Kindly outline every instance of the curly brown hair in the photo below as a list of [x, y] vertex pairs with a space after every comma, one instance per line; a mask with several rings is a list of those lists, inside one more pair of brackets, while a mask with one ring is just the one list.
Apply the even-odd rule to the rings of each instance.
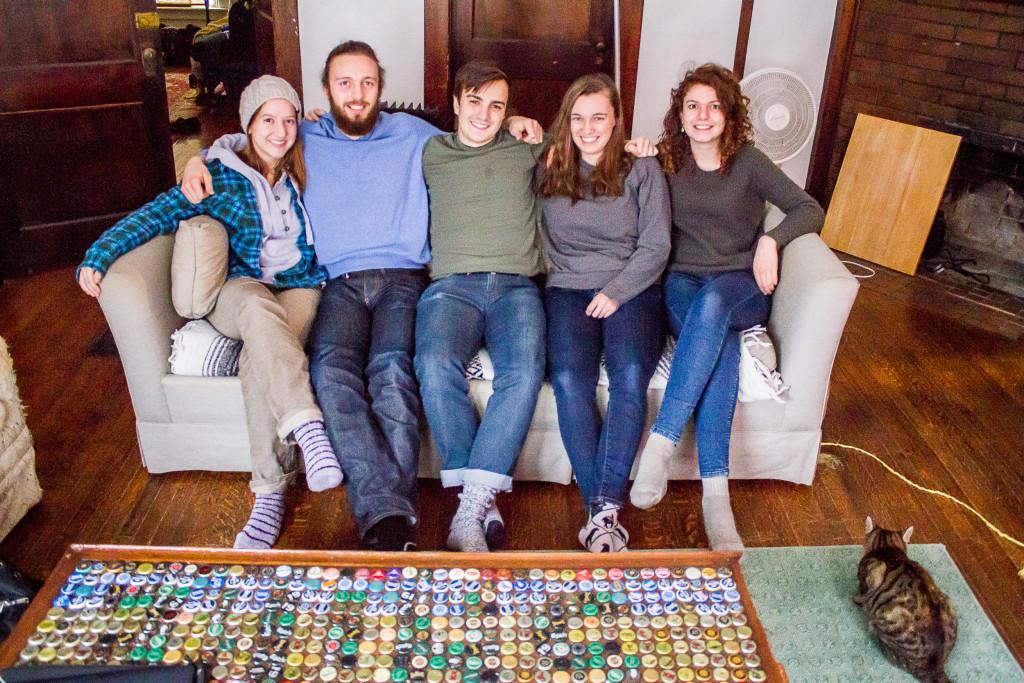
[[720, 171], [723, 175], [728, 173], [733, 157], [740, 147], [754, 139], [748, 109], [749, 99], [742, 94], [738, 79], [733, 72], [718, 64], [707, 63], [689, 71], [677, 87], [672, 90], [669, 108], [663, 120], [663, 131], [657, 144], [662, 167], [665, 173], [671, 175], [682, 168], [688, 156], [692, 154], [688, 136], [682, 131], [681, 120], [685, 96], [694, 85], [704, 85], [714, 89], [725, 117], [725, 129], [718, 141], [721, 163]]
[[608, 98], [615, 116], [615, 124], [610, 138], [594, 171], [589, 179], [590, 190], [594, 196], [622, 196], [624, 189], [624, 180], [632, 168], [632, 157], [624, 153], [625, 137], [621, 99], [613, 81], [605, 74], [595, 73], [580, 77], [567, 89], [551, 129], [548, 160], [539, 191], [542, 196], [569, 196], [574, 204], [583, 198], [583, 185], [579, 175], [580, 153], [573, 141], [571, 131], [571, 115], [576, 102], [580, 96], [604, 93]]

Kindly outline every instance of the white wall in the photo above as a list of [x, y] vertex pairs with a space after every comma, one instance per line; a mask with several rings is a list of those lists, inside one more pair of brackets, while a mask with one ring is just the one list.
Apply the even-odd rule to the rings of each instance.
[[671, 89], [677, 85], [689, 66], [715, 61], [731, 68], [733, 62], [741, 4], [741, 0], [646, 0], [644, 4], [632, 134], [657, 139], [662, 129], [662, 120], [668, 107]]
[[[638, 72], [633, 134], [656, 139], [661, 132], [671, 90], [681, 79], [688, 65], [716, 62], [730, 68], [733, 64], [741, 4], [741, 0], [647, 0], [644, 5]], [[820, 101], [834, 21], [837, 0], [759, 0], [754, 3], [745, 68], [746, 75], [766, 67], [782, 67], [797, 73], [809, 86], [816, 102]], [[780, 166], [800, 186], [805, 185], [812, 147], [809, 143], [797, 156]]]
[[320, 82], [324, 61], [331, 49], [344, 40], [354, 39], [366, 42], [373, 47], [386, 71], [386, 82], [382, 98], [390, 102], [422, 104], [424, 95], [424, 12], [422, 0], [298, 0], [300, 54], [302, 65], [302, 81], [305, 107], [328, 107]]
[[[759, 0], [754, 3], [745, 69], [746, 75], [767, 67], [780, 67], [796, 72], [809, 87], [819, 111], [829, 50], [834, 23], [837, 0]], [[799, 185], [805, 186], [810, 162], [813, 137], [798, 155], [779, 166]]]

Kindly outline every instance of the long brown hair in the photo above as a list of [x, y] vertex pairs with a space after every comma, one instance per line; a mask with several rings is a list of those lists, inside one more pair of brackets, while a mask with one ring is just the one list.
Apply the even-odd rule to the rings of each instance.
[[621, 99], [613, 81], [603, 73], [584, 75], [572, 83], [566, 92], [552, 126], [547, 167], [538, 192], [543, 196], [569, 196], [573, 203], [583, 198], [583, 189], [579, 173], [580, 153], [572, 139], [571, 128], [571, 114], [577, 99], [582, 96], [603, 93], [609, 98], [615, 117], [615, 122], [611, 136], [594, 171], [589, 178], [588, 184], [593, 196], [621, 196], [624, 191], [624, 180], [632, 166], [632, 157], [624, 153], [625, 137]]
[[685, 96], [694, 85], [704, 85], [714, 89], [725, 117], [725, 128], [719, 140], [719, 151], [721, 159], [720, 173], [727, 174], [733, 157], [740, 147], [753, 139], [752, 128], [748, 111], [749, 99], [742, 94], [738, 80], [733, 72], [718, 64], [708, 63], [689, 71], [677, 87], [672, 90], [669, 109], [663, 120], [663, 131], [657, 143], [663, 171], [670, 176], [682, 168], [688, 156], [692, 155], [689, 138], [682, 129], [681, 120]]
[[[246, 130], [248, 145], [239, 155], [242, 160], [261, 174], [265, 176], [271, 172], [271, 187], [279, 181], [282, 172], [287, 172], [299, 193], [304, 192], [306, 181], [306, 169], [304, 160], [303, 145], [298, 133], [293, 145], [273, 168], [268, 168], [255, 152], [251, 134]], [[263, 104], [253, 116], [254, 121], [263, 107]]]

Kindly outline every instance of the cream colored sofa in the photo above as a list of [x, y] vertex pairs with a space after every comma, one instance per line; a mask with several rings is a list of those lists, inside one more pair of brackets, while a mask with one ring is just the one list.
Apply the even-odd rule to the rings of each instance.
[[[248, 469], [248, 443], [238, 378], [202, 378], [169, 375], [170, 334], [184, 323], [171, 306], [169, 266], [174, 238], [165, 236], [155, 239], [116, 261], [104, 280], [100, 301], [120, 353], [137, 419], [137, 433], [143, 461], [151, 473], [184, 470], [244, 471]], [[773, 478], [809, 485], [813, 481], [832, 364], [859, 283], [815, 234], [794, 240], [783, 252], [781, 281], [774, 296], [769, 329], [777, 347], [780, 369], [791, 390], [788, 404], [767, 401], [739, 405], [735, 417], [730, 458], [733, 478]], [[535, 415], [515, 473], [517, 479], [570, 483], [571, 469], [559, 435], [553, 391], [546, 383], [540, 393]], [[670, 476], [674, 478], [697, 478], [692, 432], [687, 433]], [[429, 435], [425, 433], [420, 466], [421, 477], [437, 477], [440, 462]], [[472, 381], [470, 393], [481, 408], [491, 393], [490, 381]], [[662, 389], [652, 388], [649, 393], [648, 427], [662, 399]], [[600, 388], [602, 407], [607, 398], [606, 389]]]
[[4, 538], [31, 507], [41, 500], [41, 491], [35, 469], [35, 456], [32, 437], [27, 426], [17, 387], [13, 364], [5, 341], [0, 337], [0, 541]]

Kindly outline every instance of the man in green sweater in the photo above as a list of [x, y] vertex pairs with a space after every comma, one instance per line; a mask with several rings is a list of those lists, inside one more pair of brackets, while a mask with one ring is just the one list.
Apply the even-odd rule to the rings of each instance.
[[[532, 279], [542, 268], [538, 226], [539, 216], [532, 181], [536, 161], [544, 145], [523, 143], [502, 128], [510, 94], [508, 77], [497, 67], [472, 61], [456, 73], [453, 105], [457, 120], [457, 132], [431, 139], [423, 151], [423, 170], [430, 197], [431, 280], [417, 307], [415, 369], [421, 388], [424, 410], [443, 462], [440, 480], [445, 487], [461, 486], [460, 504], [451, 524], [447, 545], [454, 550], [485, 552], [503, 542], [503, 527], [494, 502], [496, 492], [511, 490], [511, 473], [529, 428], [544, 373], [545, 316], [540, 293]], [[469, 396], [465, 367], [483, 342], [494, 364], [493, 393], [480, 421]]]

